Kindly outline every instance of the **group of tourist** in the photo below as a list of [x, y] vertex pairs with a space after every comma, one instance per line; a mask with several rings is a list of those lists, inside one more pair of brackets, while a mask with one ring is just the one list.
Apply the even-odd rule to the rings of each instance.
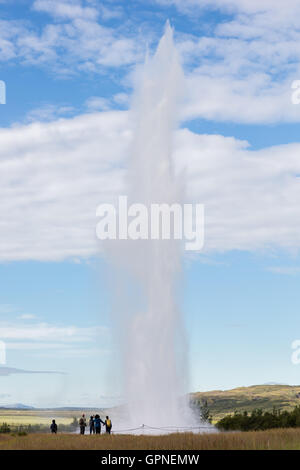
[[[99, 414], [95, 414], [97, 415], [90, 416], [89, 422], [88, 422], [90, 433], [91, 434], [100, 434], [101, 432], [101, 424], [105, 427], [106, 433], [110, 435], [112, 427], [112, 422], [109, 417], [110, 416], [106, 416], [105, 422], [100, 418]], [[87, 426], [87, 421], [84, 413], [79, 420], [80, 435], [81, 434], [85, 434], [85, 430]], [[53, 419], [50, 428], [52, 434], [56, 434], [57, 432], [57, 425], [55, 419]]]
[[[90, 416], [89, 423], [88, 422], [90, 433], [91, 434], [100, 434], [101, 432], [101, 424], [105, 427], [106, 433], [109, 434], [111, 433], [112, 425], [112, 423], [108, 415], [104, 421], [100, 418], [99, 414], [95, 414], [97, 415]], [[79, 421], [80, 430], [80, 434], [85, 434], [85, 429], [87, 426], [87, 422], [84, 414], [83, 414]]]

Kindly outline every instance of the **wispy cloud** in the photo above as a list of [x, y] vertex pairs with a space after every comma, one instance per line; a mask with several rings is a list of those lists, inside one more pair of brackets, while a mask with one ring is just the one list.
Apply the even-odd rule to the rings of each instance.
[[199, 117], [211, 120], [250, 123], [299, 122], [300, 117], [299, 108], [291, 103], [291, 83], [300, 77], [299, 25], [300, 3], [293, 0], [288, 0], [283, 10], [281, 3], [272, 1], [230, 0], [158, 0], [159, 5], [176, 5], [180, 12], [190, 16], [190, 21], [210, 10], [217, 10], [225, 14], [219, 22], [210, 22], [206, 32], [201, 35], [178, 31], [178, 46], [181, 51], [188, 75], [187, 91], [188, 95], [188, 102], [183, 114], [186, 119]]
[[272, 273], [278, 274], [294, 276], [300, 274], [300, 267], [295, 266], [291, 267], [283, 266], [273, 266], [267, 268], [267, 271], [274, 272]]
[[92, 97], [90, 97], [86, 102], [85, 104], [89, 111], [98, 111], [102, 110], [105, 111], [111, 108], [111, 103], [110, 99], [102, 97], [96, 96]]
[[[156, 5], [175, 5], [178, 9], [194, 18], [197, 13], [218, 9], [222, 12], [231, 13], [219, 22], [210, 24], [205, 34], [198, 35], [188, 31], [188, 27], [176, 32], [176, 39], [186, 71], [187, 79], [186, 91], [187, 97], [182, 114], [183, 119], [203, 118], [210, 120], [252, 123], [300, 122], [299, 108], [291, 103], [291, 83], [300, 78], [300, 60], [298, 19], [300, 12], [299, 2], [288, 0], [283, 11], [279, 2], [265, 0], [261, 2], [230, 0], [169, 0], [159, 0]], [[149, 26], [146, 32], [137, 25], [142, 18], [122, 20], [123, 10], [118, 6], [113, 7], [97, 2], [86, 3], [79, 1], [37, 0], [31, 5], [34, 11], [46, 18], [46, 23], [41, 27], [33, 21], [0, 20], [0, 61], [47, 68], [57, 76], [71, 76], [82, 73], [110, 74], [113, 80], [120, 85], [124, 84], [124, 74], [130, 77], [130, 66], [144, 59], [147, 44], [152, 48], [157, 39], [157, 31]], [[38, 110], [28, 118], [46, 120], [53, 119], [55, 112], [50, 106]], [[117, 104], [117, 99], [103, 97], [93, 109], [107, 109]], [[111, 68], [118, 68], [118, 74], [111, 75]], [[113, 28], [107, 21], [116, 19]], [[126, 85], [132, 86], [132, 81], [129, 77]]]
[[0, 304], [0, 314], [11, 313], [12, 313], [16, 311], [16, 306], [11, 304]]
[[36, 318], [37, 317], [33, 314], [28, 314], [24, 313], [26, 314], [21, 314], [18, 318], [22, 320], [31, 320]]
[[120, 92], [110, 97], [92, 96], [86, 100], [85, 105], [88, 110], [92, 112], [95, 111], [105, 111], [112, 110], [116, 108], [121, 109], [128, 108], [129, 101], [129, 97], [126, 93]]
[[66, 0], [62, 1], [54, 0], [35, 0], [33, 3], [33, 9], [51, 14], [52, 16], [61, 18], [70, 19], [82, 18], [83, 19], [93, 20], [98, 17], [98, 13], [97, 9], [90, 7], [83, 7], [80, 1], [73, 0], [71, 1]]
[[251, 13], [249, 14], [264, 12], [262, 13], [271, 12], [280, 12], [283, 18], [286, 17], [291, 17], [296, 8], [300, 8], [297, 0], [287, 0], [285, 3], [285, 7], [283, 10], [281, 2], [275, 2], [272, 0], [155, 0], [157, 4], [166, 5], [174, 5], [182, 12], [194, 14], [198, 11], [202, 11], [206, 9], [219, 10], [231, 13], [233, 12], [246, 13]]
[[46, 67], [57, 74], [66, 75], [83, 72], [103, 73], [105, 67], [120, 67], [129, 65], [138, 60], [145, 49], [145, 43], [139, 32], [129, 33], [124, 28], [122, 23], [118, 26], [110, 27], [105, 25], [105, 22], [113, 17], [120, 17], [121, 9], [114, 9], [110, 12], [104, 7], [83, 6], [80, 1], [37, 0], [31, 5], [35, 12], [48, 16], [49, 21], [41, 27], [37, 22], [30, 22], [30, 16], [27, 22], [19, 20], [0, 20], [0, 61], [6, 61], [13, 60], [26, 65]]
[[57, 326], [46, 323], [34, 323], [21, 325], [17, 323], [10, 323], [0, 322], [0, 338], [3, 340], [44, 340], [60, 341], [64, 343], [73, 342], [71, 343], [84, 342], [88, 342], [96, 338], [97, 334], [107, 335], [108, 329], [99, 327], [97, 328], [80, 328], [73, 326]]
[[37, 352], [39, 359], [46, 358], [71, 358], [96, 357], [111, 354], [110, 347], [110, 330], [106, 327], [97, 326], [93, 327], [83, 327], [59, 325], [37, 322], [33, 316], [24, 314], [14, 321], [0, 321], [0, 340], [5, 343], [7, 353], [11, 351], [21, 352], [28, 357], [36, 356]]
[[71, 106], [61, 105], [46, 104], [38, 108], [33, 109], [27, 114], [25, 118], [25, 122], [44, 122], [56, 120], [57, 118], [64, 117], [68, 117], [74, 114], [75, 108]]
[[15, 374], [60, 374], [65, 375], [65, 373], [64, 372], [54, 371], [37, 371], [21, 369], [9, 367], [0, 366], [0, 376], [7, 376]]

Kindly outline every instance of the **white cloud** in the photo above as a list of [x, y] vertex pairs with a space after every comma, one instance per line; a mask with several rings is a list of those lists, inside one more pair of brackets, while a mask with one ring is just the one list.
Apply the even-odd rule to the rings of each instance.
[[[63, 119], [49, 123], [37, 123], [0, 130], [1, 147], [0, 152], [0, 260], [60, 260], [68, 258], [85, 258], [99, 253], [101, 248], [96, 239], [95, 230], [97, 220], [95, 214], [96, 207], [103, 202], [111, 202], [120, 194], [124, 194], [124, 178], [127, 158], [129, 154], [132, 126], [128, 112], [113, 111], [84, 115], [69, 119]], [[249, 250], [298, 249], [300, 245], [300, 143], [267, 148], [257, 151], [251, 150], [247, 142], [218, 135], [198, 135], [185, 129], [176, 132], [174, 157], [178, 171], [185, 168], [186, 175], [187, 199], [206, 204], [205, 251], [212, 252], [238, 249]]]
[[10, 304], [0, 304], [0, 314], [11, 313], [12, 313], [16, 311], [16, 307], [14, 305]]
[[141, 34], [137, 31], [130, 34], [123, 30], [123, 24], [113, 27], [108, 27], [103, 24], [108, 14], [102, 7], [98, 9], [90, 6], [83, 7], [80, 1], [36, 0], [33, 4], [33, 9], [37, 12], [49, 15], [49, 22], [42, 26], [36, 22], [16, 20], [0, 20], [0, 61], [8, 61], [13, 60], [26, 65], [43, 66], [47, 67], [52, 71], [65, 76], [79, 72], [90, 72], [103, 73], [105, 67], [119, 67], [131, 64], [138, 60], [145, 49], [145, 41], [142, 36], [137, 38]]
[[111, 198], [121, 188], [122, 172], [118, 167], [118, 162], [123, 159], [129, 142], [130, 132], [126, 113], [118, 112], [91, 114], [68, 120], [63, 119], [45, 124], [37, 123], [0, 130], [1, 147], [0, 152], [0, 211], [1, 217], [0, 260], [19, 259], [62, 259], [66, 257], [87, 257], [97, 252], [95, 229], [96, 222], [95, 211], [98, 204]]
[[35, 318], [35, 315], [31, 314], [21, 314], [18, 318], [22, 320], [31, 320]]
[[59, 117], [63, 117], [68, 116], [73, 114], [75, 110], [72, 106], [47, 104], [46, 104], [42, 106], [34, 109], [27, 113], [25, 118], [25, 122], [46, 121], [51, 121], [56, 119]]
[[[283, 9], [280, 2], [237, 0], [175, 0], [161, 3], [175, 3], [179, 9], [191, 12], [194, 18], [196, 11], [203, 12], [205, 8], [215, 8], [231, 12], [231, 18], [224, 17], [217, 25], [210, 24], [209, 35], [199, 36], [178, 31], [176, 35], [178, 47], [181, 52], [187, 75], [187, 101], [182, 114], [183, 119], [205, 118], [211, 120], [250, 123], [300, 122], [300, 107], [291, 103], [291, 83], [300, 78], [300, 35], [299, 28], [300, 6], [299, 2], [288, 0]], [[49, 22], [43, 26], [28, 22], [0, 20], [0, 61], [12, 61], [31, 66], [48, 67], [51, 73], [68, 76], [78, 73], [108, 73], [112, 67], [128, 71], [128, 66], [143, 60], [147, 42], [152, 44], [158, 32], [135, 28], [128, 18], [122, 20], [122, 10], [114, 7], [108, 11], [106, 7], [95, 2], [84, 3], [79, 1], [35, 0], [33, 7], [37, 13], [45, 14]], [[97, 107], [92, 109], [109, 109], [113, 105], [126, 106], [126, 95], [117, 92], [114, 97], [102, 98], [101, 108]], [[53, 119], [54, 111], [48, 105], [37, 111], [42, 119]], [[121, 17], [111, 28], [104, 21], [109, 19], [109, 12], [115, 18]], [[125, 81], [122, 72], [114, 80]], [[130, 72], [126, 85], [132, 85]]]
[[123, 11], [122, 7], [111, 4], [109, 8], [102, 3], [90, 1], [89, 0], [88, 5], [84, 6], [82, 1], [78, 0], [34, 0], [32, 7], [33, 9], [40, 12], [45, 12], [56, 18], [70, 19], [71, 20], [75, 18], [81, 18], [91, 20], [95, 20], [100, 16], [105, 21], [109, 21], [113, 19], [120, 19], [123, 15]]
[[118, 105], [124, 106], [128, 106], [129, 104], [129, 98], [128, 94], [124, 93], [118, 93], [113, 96], [113, 101]]
[[111, 108], [111, 103], [109, 99], [108, 98], [93, 96], [94, 97], [90, 97], [85, 103], [87, 108], [91, 111], [101, 110], [106, 111]]
[[101, 17], [104, 21], [108, 21], [118, 19], [124, 17], [124, 11], [122, 7], [120, 5], [118, 6], [113, 3], [110, 3], [109, 6], [106, 6], [102, 3], [96, 3], [95, 5], [99, 11]]
[[96, 19], [98, 15], [98, 11], [94, 8], [88, 7], [82, 7], [81, 2], [74, 0], [70, 1], [66, 0], [65, 1], [49, 0], [35, 0], [33, 4], [33, 8], [38, 11], [46, 12], [56, 17], [60, 17], [70, 19], [78, 18], [89, 19]]
[[246, 33], [250, 35], [246, 22], [242, 27], [242, 20], [237, 20], [234, 24], [225, 22], [218, 26], [212, 36], [198, 38], [193, 36], [182, 36], [178, 45], [187, 68], [187, 103], [184, 110], [184, 115], [187, 119], [200, 117], [208, 119], [249, 123], [288, 122], [299, 122], [300, 116], [299, 107], [292, 104], [291, 100], [292, 94], [291, 83], [300, 77], [300, 50], [298, 46], [300, 37], [298, 30], [288, 30], [287, 35], [282, 32], [278, 33], [270, 28], [266, 30], [260, 26], [261, 36], [255, 30], [251, 33], [254, 37], [244, 37]]
[[267, 270], [276, 274], [289, 275], [296, 275], [300, 274], [300, 267], [294, 266], [271, 266], [273, 267], [268, 267]]
[[0, 376], [9, 376], [15, 374], [64, 374], [64, 372], [52, 371], [31, 370], [18, 369], [16, 368], [0, 366]]
[[13, 59], [17, 57], [18, 53], [17, 48], [15, 42], [18, 37], [22, 36], [26, 32], [26, 28], [20, 22], [11, 20], [11, 21], [4, 20], [0, 19], [0, 61], [6, 62]]
[[93, 96], [87, 99], [85, 103], [86, 108], [90, 111], [106, 111], [114, 109], [117, 105], [118, 109], [123, 108], [128, 108], [129, 102], [129, 96], [125, 93], [117, 93], [110, 98], [98, 96]]
[[[5, 343], [6, 351], [21, 351], [28, 356], [36, 356], [38, 353], [38, 358], [57, 358], [94, 357], [97, 355], [110, 354], [111, 352], [107, 347], [110, 340], [110, 332], [108, 328], [103, 326], [89, 327], [78, 327], [74, 325], [59, 325], [34, 321], [35, 316], [29, 315], [21, 315], [18, 320], [9, 322], [0, 321], [0, 340]], [[97, 345], [101, 337], [101, 348]]]
[[298, 0], [286, 0], [283, 5], [281, 1], [267, 0], [156, 0], [157, 3], [164, 5], [175, 5], [180, 11], [194, 13], [197, 8], [201, 10], [209, 8], [210, 9], [218, 9], [229, 12], [235, 11], [240, 12], [253, 13], [271, 11], [280, 12], [282, 16], [288, 15], [292, 15], [295, 9], [299, 8], [299, 4]]
[[175, 157], [179, 168], [185, 168], [187, 183], [187, 192], [192, 201], [204, 203], [206, 216], [205, 227], [205, 250], [209, 252], [233, 250], [272, 250], [280, 248], [290, 249], [299, 248], [300, 232], [300, 180], [298, 176], [300, 172], [300, 162], [299, 158], [300, 144], [294, 144], [268, 148], [257, 151], [250, 150], [245, 142], [220, 136], [196, 135], [186, 129], [178, 132]]
[[37, 341], [39, 340], [29, 341], [10, 341], [6, 345], [6, 349], [10, 351], [10, 350], [21, 351], [33, 351], [40, 350], [38, 351], [47, 350], [45, 351], [53, 350], [57, 352], [63, 350], [68, 349], [73, 346], [72, 344], [57, 342]]
[[300, 122], [300, 108], [291, 104], [291, 83], [300, 77], [299, 21], [300, 13], [300, 5], [298, 1], [289, 0], [282, 6], [282, 2], [239, 0], [174, 0], [158, 2], [165, 4], [174, 4], [182, 11], [188, 13], [194, 18], [197, 12], [203, 14], [206, 9], [217, 9], [232, 13], [230, 17], [223, 17], [216, 23], [208, 23], [209, 34], [197, 35], [177, 32], [177, 39], [188, 76], [187, 92], [188, 102], [183, 114], [187, 119], [200, 117], [211, 120], [249, 123]]
[[249, 124], [261, 123], [299, 122], [300, 118], [300, 106], [292, 104], [291, 99], [292, 95], [291, 82], [288, 78], [283, 84], [272, 83], [267, 75], [252, 74], [248, 78], [248, 80], [235, 77], [229, 77], [226, 73], [221, 77], [216, 76], [212, 71], [208, 74], [194, 73], [189, 76], [187, 82], [187, 100], [185, 105], [182, 110], [182, 118], [187, 120], [201, 117], [209, 120], [220, 121], [228, 121]]
[[89, 328], [79, 328], [75, 326], [58, 326], [45, 323], [38, 323], [24, 324], [0, 322], [0, 337], [2, 341], [12, 340], [49, 341], [61, 342], [66, 343], [89, 342], [95, 339], [97, 335], [107, 333], [107, 329], [98, 327], [98, 328], [93, 327]]

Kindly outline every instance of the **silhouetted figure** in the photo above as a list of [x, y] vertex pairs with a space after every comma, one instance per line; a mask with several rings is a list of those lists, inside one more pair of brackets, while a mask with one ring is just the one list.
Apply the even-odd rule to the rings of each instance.
[[105, 424], [105, 422], [103, 422], [98, 414], [96, 414], [95, 417], [94, 422], [95, 430], [96, 434], [100, 434], [101, 432], [101, 422], [104, 426]]
[[105, 425], [106, 429], [106, 433], [110, 434], [111, 432], [112, 426], [112, 422], [109, 417], [110, 416], [106, 416]]
[[89, 425], [90, 430], [90, 434], [94, 434], [95, 432], [95, 427], [94, 416], [90, 416]]
[[79, 421], [80, 430], [80, 434], [85, 434], [86, 422], [85, 414], [83, 414]]
[[53, 419], [51, 424], [50, 427], [51, 433], [52, 433], [56, 434], [57, 432], [57, 425], [54, 419]]

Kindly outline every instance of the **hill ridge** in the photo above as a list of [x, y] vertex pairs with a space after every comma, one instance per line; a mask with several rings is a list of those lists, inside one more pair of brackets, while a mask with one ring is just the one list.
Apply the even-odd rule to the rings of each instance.
[[214, 390], [206, 392], [197, 392], [190, 394], [192, 402], [199, 404], [206, 400], [213, 418], [215, 422], [228, 414], [232, 414], [236, 411], [246, 411], [250, 412], [255, 409], [260, 408], [266, 411], [271, 411], [274, 407], [281, 410], [290, 410], [300, 404], [300, 385], [269, 385], [264, 384], [260, 385], [242, 386], [227, 390]]

